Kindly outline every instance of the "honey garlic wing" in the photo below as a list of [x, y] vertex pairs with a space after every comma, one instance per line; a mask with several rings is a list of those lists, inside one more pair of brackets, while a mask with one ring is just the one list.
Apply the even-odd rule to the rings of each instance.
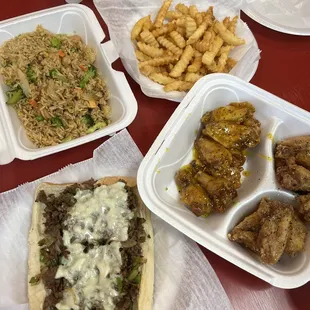
[[222, 145], [226, 148], [230, 149], [231, 148], [244, 149], [248, 147], [255, 147], [260, 141], [260, 131], [259, 133], [253, 128], [248, 126], [232, 123], [234, 122], [223, 121], [218, 122], [210, 122], [206, 124], [203, 130], [203, 134], [213, 139]]
[[185, 168], [181, 168], [177, 173], [175, 177], [175, 180], [180, 192], [180, 197], [182, 202], [190, 208], [193, 213], [197, 216], [202, 216], [207, 217], [212, 210], [213, 205], [211, 200], [207, 194], [201, 186], [193, 179], [192, 170], [189, 166]]
[[237, 192], [232, 185], [227, 179], [219, 177], [214, 177], [207, 174], [201, 171], [199, 171], [195, 176], [195, 178], [209, 195], [213, 201], [214, 209], [218, 212], [223, 213], [227, 208], [231, 206], [233, 199], [237, 197]]

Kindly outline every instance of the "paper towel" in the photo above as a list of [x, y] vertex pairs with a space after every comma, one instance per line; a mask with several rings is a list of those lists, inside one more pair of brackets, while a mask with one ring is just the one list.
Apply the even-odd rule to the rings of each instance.
[[[142, 155], [127, 131], [124, 130], [115, 135], [94, 151], [93, 158], [64, 168], [58, 172], [33, 182], [25, 184], [13, 190], [0, 194], [0, 225], [1, 229], [0, 238], [0, 309], [13, 310], [24, 310], [28, 308], [27, 304], [27, 238], [30, 225], [31, 211], [35, 189], [39, 183], [45, 181], [57, 183], [80, 182], [91, 178], [98, 179], [104, 176], [136, 176], [137, 170], [142, 159]], [[214, 271], [196, 244], [178, 231], [154, 215], [152, 217], [154, 229], [155, 255], [155, 267], [154, 310], [228, 310], [232, 308], [227, 296]]]

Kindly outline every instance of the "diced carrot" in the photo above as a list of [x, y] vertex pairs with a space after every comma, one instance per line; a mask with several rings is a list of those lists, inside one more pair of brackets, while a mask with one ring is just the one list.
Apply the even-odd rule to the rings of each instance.
[[30, 103], [35, 109], [37, 107], [37, 103], [34, 99], [30, 99], [29, 101], [29, 105]]
[[61, 50], [60, 51], [59, 49], [58, 54], [60, 57], [65, 57], [65, 53]]
[[94, 100], [90, 100], [88, 103], [89, 107], [92, 108], [97, 108], [97, 105], [95, 101]]
[[87, 67], [83, 65], [79, 65], [79, 66], [83, 71], [87, 71], [89, 69]]
[[82, 89], [80, 87], [76, 87], [75, 86], [74, 91], [78, 92], [82, 92]]

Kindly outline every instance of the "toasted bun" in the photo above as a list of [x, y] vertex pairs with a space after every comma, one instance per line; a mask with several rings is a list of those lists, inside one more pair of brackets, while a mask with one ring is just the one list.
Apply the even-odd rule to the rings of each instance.
[[[138, 199], [139, 216], [145, 218], [146, 222], [143, 224], [146, 234], [150, 236], [142, 245], [143, 256], [148, 260], [142, 267], [140, 289], [138, 297], [138, 310], [151, 310], [153, 302], [154, 270], [154, 250], [153, 233], [151, 221], [151, 213], [145, 206], [140, 197], [136, 185], [136, 179], [129, 177], [106, 177], [97, 181], [96, 184], [106, 185], [110, 185], [122, 180], [126, 182], [128, 186], [132, 187]], [[30, 310], [37, 310], [41, 309], [46, 296], [46, 292], [42, 282], [36, 285], [29, 284], [30, 279], [40, 273], [40, 248], [38, 243], [43, 237], [44, 226], [42, 212], [43, 210], [40, 203], [34, 202], [33, 207], [31, 228], [30, 229], [28, 241], [29, 250], [28, 263], [28, 292], [29, 306]], [[51, 194], [58, 195], [68, 186], [72, 185], [74, 183], [61, 184], [45, 183], [41, 183], [38, 187], [35, 194], [35, 201], [40, 190], [44, 190], [47, 195]]]

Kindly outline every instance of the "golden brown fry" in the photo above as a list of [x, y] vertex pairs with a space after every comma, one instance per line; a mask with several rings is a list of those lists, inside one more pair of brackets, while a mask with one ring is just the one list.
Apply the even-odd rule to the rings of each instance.
[[207, 23], [205, 22], [203, 22], [195, 31], [188, 39], [186, 43], [187, 45], [192, 44], [198, 41], [204, 34], [207, 28]]
[[218, 32], [219, 36], [223, 39], [225, 43], [235, 46], [244, 44], [245, 42], [245, 40], [238, 37], [233, 33], [226, 28], [223, 24], [217, 21], [214, 25], [214, 29]]
[[189, 8], [185, 5], [182, 3], [178, 3], [175, 7], [175, 9], [185, 15], [187, 15], [189, 11]]
[[208, 66], [212, 64], [215, 57], [218, 53], [223, 44], [223, 40], [219, 37], [215, 37], [214, 41], [212, 42], [210, 46], [209, 51], [206, 51], [203, 56], [202, 61], [204, 64], [208, 65]]
[[202, 76], [196, 73], [188, 72], [185, 77], [185, 81], [194, 83], [198, 81]]
[[183, 49], [184, 48], [186, 44], [185, 40], [182, 35], [181, 35], [176, 31], [172, 31], [170, 34], [170, 36], [178, 47]]
[[137, 45], [140, 51], [149, 56], [153, 58], [162, 56], [164, 54], [164, 50], [159, 48], [153, 47], [155, 46], [148, 45], [144, 43], [140, 42], [138, 42]]
[[206, 19], [210, 19], [212, 21], [216, 20], [215, 19], [213, 12], [213, 6], [210, 6], [206, 12], [205, 17]]
[[171, 20], [175, 20], [180, 19], [184, 16], [181, 12], [173, 11], [168, 11], [166, 15], [166, 19]]
[[152, 33], [148, 30], [145, 30], [140, 33], [140, 36], [143, 42], [150, 45], [155, 47], [159, 47], [159, 43], [156, 40], [156, 39]]
[[198, 72], [199, 74], [203, 76], [209, 73], [208, 72], [208, 71], [206, 67], [204, 66], [202, 66]]
[[193, 5], [189, 6], [189, 12], [190, 18], [191, 16], [194, 20], [195, 19], [197, 12], [198, 14], [198, 10], [196, 6], [197, 5]]
[[226, 52], [221, 54], [218, 60], [217, 67], [217, 72], [224, 72], [225, 68], [228, 58], [228, 52]]
[[234, 34], [235, 32], [238, 20], [238, 16], [235, 16], [232, 20], [227, 28], [228, 30]]
[[204, 40], [197, 42], [193, 45], [195, 49], [201, 53], [205, 53], [208, 49], [210, 45], [210, 43]]
[[184, 27], [176, 27], [176, 31], [181, 35], [184, 37], [185, 37], [186, 33], [186, 31]]
[[188, 38], [194, 33], [197, 28], [197, 25], [194, 19], [189, 16], [187, 16], [186, 19], [185, 27], [186, 31], [186, 37]]
[[185, 27], [186, 25], [186, 17], [183, 17], [172, 21], [172, 23], [173, 23], [178, 27]]
[[195, 49], [194, 50], [194, 57], [202, 57], [203, 54]]
[[214, 73], [217, 72], [218, 69], [216, 68], [218, 68], [216, 63], [215, 62], [214, 60], [210, 65], [207, 66], [207, 67], [209, 71]]
[[149, 78], [155, 82], [159, 83], [160, 84], [165, 85], [171, 83], [175, 81], [176, 80], [172, 78], [163, 74], [164, 73], [153, 73], [149, 75]]
[[198, 25], [198, 26], [202, 24], [204, 20], [204, 14], [202, 12], [198, 12], [195, 17], [196, 24]]
[[174, 67], [172, 63], [168, 64], [167, 68], [168, 66], [168, 72], [172, 72], [171, 71], [173, 68]]
[[172, 70], [169, 75], [175, 78], [181, 76], [182, 73], [184, 72], [192, 58], [194, 54], [194, 49], [190, 46], [192, 45], [187, 45], [180, 59]]
[[158, 67], [158, 66], [162, 66], [175, 63], [179, 60], [178, 59], [176, 56], [165, 56], [163, 57], [155, 58], [147, 61], [141, 62], [139, 65], [140, 70], [143, 66], [148, 65]]
[[139, 50], [135, 50], [135, 54], [137, 59], [139, 60], [137, 61], [146, 61], [151, 59], [151, 58], [140, 51]]
[[173, 23], [166, 23], [168, 24], [164, 25], [163, 26], [152, 31], [152, 35], [153, 33], [154, 37], [157, 37], [163, 35], [172, 31], [175, 29], [176, 29], [176, 25]]
[[154, 27], [157, 28], [161, 27], [163, 24], [163, 22], [167, 13], [172, 2], [172, 0], [164, 0], [164, 2], [162, 6], [159, 10], [155, 20], [154, 23]]
[[179, 81], [175, 81], [171, 83], [165, 85], [164, 90], [164, 91], [168, 92], [173, 91], [188, 91], [193, 85], [193, 83], [189, 82]]
[[150, 17], [151, 16], [147, 16], [145, 17], [144, 17], [138, 20], [134, 26], [131, 32], [131, 40], [136, 40], [136, 39], [139, 35], [142, 30], [144, 24]]
[[194, 60], [191, 65], [188, 66], [187, 71], [190, 72], [195, 73], [200, 70], [200, 69], [202, 65], [202, 56], [197, 56], [199, 57], [195, 57]]
[[153, 24], [151, 18], [149, 14], [148, 17], [145, 21], [143, 25], [143, 30], [150, 30]]
[[182, 53], [182, 49], [181, 49], [175, 45], [167, 39], [165, 37], [161, 36], [157, 38], [157, 39], [160, 45], [161, 45], [171, 52], [176, 55], [181, 55]]
[[230, 17], [225, 17], [223, 21], [222, 22], [227, 29], [230, 23]]
[[231, 69], [236, 65], [237, 61], [231, 58], [228, 58], [226, 64], [224, 71], [225, 72], [227, 73], [230, 72]]
[[154, 72], [156, 72], [156, 68], [152, 66], [148, 65], [146, 65], [140, 68], [140, 72], [144, 75], [148, 77], [148, 76]]

